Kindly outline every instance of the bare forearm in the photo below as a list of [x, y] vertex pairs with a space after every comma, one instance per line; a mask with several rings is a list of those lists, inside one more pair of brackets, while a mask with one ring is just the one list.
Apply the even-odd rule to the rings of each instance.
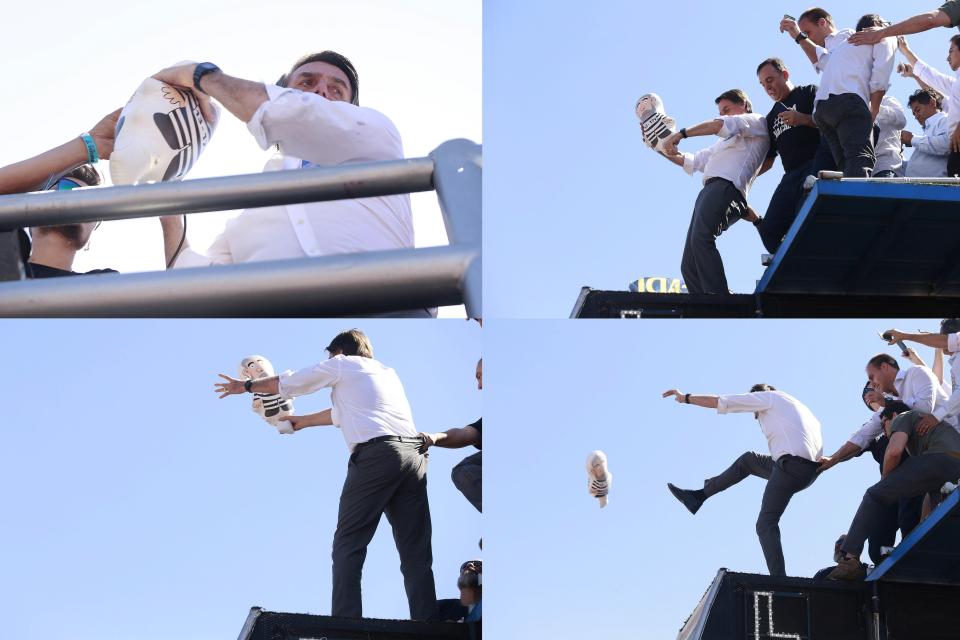
[[274, 395], [279, 394], [279, 376], [271, 376], [273, 377], [261, 378], [253, 380], [250, 387], [250, 391], [256, 393], [262, 393]]
[[231, 113], [244, 122], [249, 122], [261, 104], [265, 103], [269, 98], [263, 84], [230, 76], [221, 72], [206, 74], [201, 80], [201, 86], [206, 93], [219, 102]]
[[716, 409], [718, 406], [718, 396], [714, 395], [696, 395], [690, 394], [684, 401], [690, 404], [702, 407]]
[[931, 333], [922, 334], [918, 333], [900, 333], [900, 340], [907, 340], [935, 348], [942, 349], [946, 349], [948, 345], [948, 338], [947, 334]]
[[21, 193], [38, 189], [50, 175], [63, 171], [87, 161], [87, 154], [86, 147], [81, 139], [79, 137], [34, 157], [0, 168], [0, 194]]
[[332, 426], [332, 409], [326, 409], [319, 412], [302, 416], [293, 426], [294, 431], [316, 426]]
[[473, 427], [466, 427], [451, 429], [441, 433], [430, 434], [434, 442], [433, 446], [445, 448], [460, 448], [477, 444], [479, 432]]
[[902, 452], [892, 451], [888, 450], [886, 454], [885, 454], [883, 462], [882, 477], [886, 477], [891, 472], [899, 465], [902, 456]]
[[715, 119], [706, 121], [685, 129], [688, 137], [715, 135], [719, 133], [723, 126], [723, 121], [719, 119]]
[[802, 50], [807, 57], [811, 64], [816, 65], [818, 61], [817, 49], [815, 44], [808, 38], [803, 40], [799, 43]]
[[925, 13], [916, 15], [899, 23], [880, 29], [878, 33], [882, 38], [920, 33], [938, 27], [950, 27], [950, 22], [949, 17], [944, 13], [939, 10], [935, 10]]
[[160, 218], [162, 230], [165, 260], [165, 264], [171, 267], [177, 254], [190, 246], [184, 234], [185, 229], [183, 216], [177, 215], [172, 216], [165, 216]]
[[765, 159], [762, 164], [758, 171], [757, 176], [762, 175], [768, 171], [773, 165], [776, 159], [771, 157]]
[[834, 464], [846, 461], [861, 451], [862, 448], [851, 442], [847, 441], [830, 457]]
[[870, 94], [870, 108], [872, 119], [875, 122], [879, 113], [881, 102], [885, 94], [885, 91], [878, 91]]

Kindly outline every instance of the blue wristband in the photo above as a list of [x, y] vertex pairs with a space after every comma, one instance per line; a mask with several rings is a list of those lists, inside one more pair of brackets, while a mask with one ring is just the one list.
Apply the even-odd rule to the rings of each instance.
[[87, 153], [87, 161], [92, 164], [98, 162], [99, 156], [96, 144], [89, 133], [84, 133], [80, 136], [86, 147]]

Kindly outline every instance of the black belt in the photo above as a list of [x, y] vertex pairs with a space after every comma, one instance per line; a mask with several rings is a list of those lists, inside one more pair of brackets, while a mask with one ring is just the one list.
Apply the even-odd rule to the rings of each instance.
[[736, 187], [733, 182], [728, 179], [720, 177], [712, 177], [704, 181], [704, 187], [716, 181], [722, 181], [726, 182], [732, 186]]
[[364, 442], [356, 444], [355, 448], [368, 444], [382, 442], [401, 442], [421, 444], [423, 442], [423, 438], [419, 436], [415, 437], [410, 437], [391, 435], [386, 435], [384, 436], [376, 437]]
[[812, 465], [819, 466], [819, 463], [815, 461], [812, 461], [802, 457], [790, 454], [785, 454], [781, 456], [781, 459], [785, 458], [788, 459], [808, 464]]

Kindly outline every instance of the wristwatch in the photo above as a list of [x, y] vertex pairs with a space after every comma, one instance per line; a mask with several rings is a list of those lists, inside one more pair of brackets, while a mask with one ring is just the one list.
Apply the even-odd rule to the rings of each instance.
[[203, 76], [211, 72], [220, 71], [219, 67], [213, 63], [209, 62], [204, 62], [196, 65], [193, 75], [193, 84], [195, 89], [200, 92], [206, 94], [207, 92], [202, 89], [200, 85], [200, 81]]
[[244, 388], [245, 392], [251, 392], [252, 390], [253, 379], [247, 379], [244, 383]]
[[808, 34], [805, 34], [807, 33], [801, 31], [795, 39], [795, 43], [799, 44], [802, 40], [805, 40], [809, 38]]

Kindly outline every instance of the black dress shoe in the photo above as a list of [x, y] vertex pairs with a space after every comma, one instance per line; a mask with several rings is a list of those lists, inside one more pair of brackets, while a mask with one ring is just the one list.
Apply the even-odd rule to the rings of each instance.
[[667, 486], [671, 493], [694, 515], [702, 505], [706, 498], [700, 498], [700, 492], [692, 490], [681, 489], [668, 482]]

